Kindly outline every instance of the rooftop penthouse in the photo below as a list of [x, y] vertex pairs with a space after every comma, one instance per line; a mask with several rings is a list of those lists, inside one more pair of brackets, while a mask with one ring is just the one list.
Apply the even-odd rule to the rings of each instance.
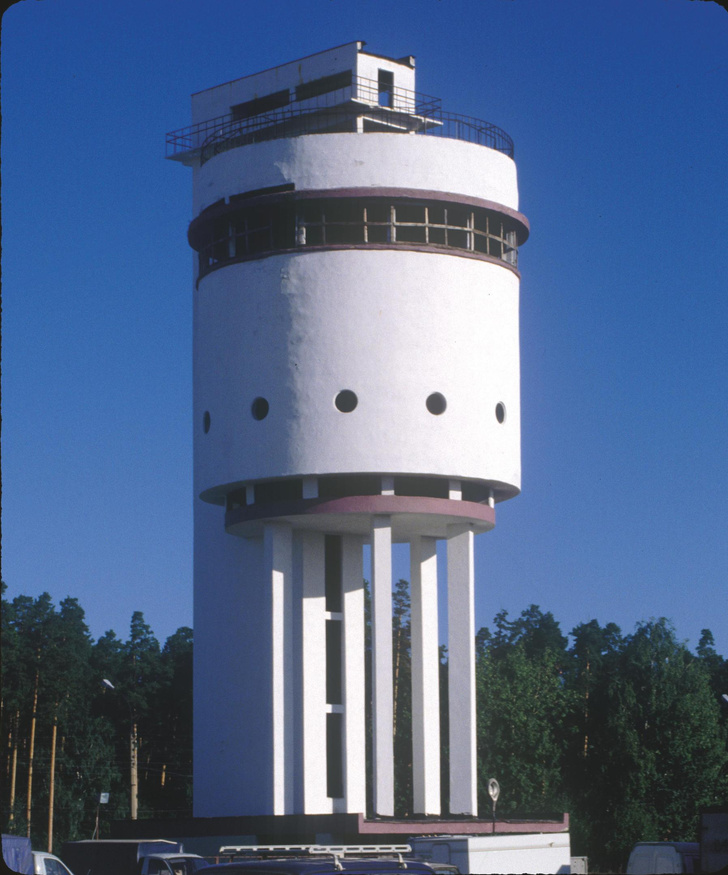
[[167, 157], [189, 165], [202, 164], [221, 152], [251, 143], [310, 134], [383, 132], [432, 135], [470, 142], [500, 151], [512, 158], [514, 154], [513, 141], [506, 132], [489, 122], [443, 110], [440, 99], [415, 92], [414, 57], [392, 59], [363, 52], [364, 41], [357, 41], [199, 92], [192, 97], [192, 125], [166, 134]]

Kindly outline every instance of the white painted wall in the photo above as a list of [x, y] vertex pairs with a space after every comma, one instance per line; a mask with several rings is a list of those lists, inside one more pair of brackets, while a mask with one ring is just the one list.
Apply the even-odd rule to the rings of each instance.
[[488, 200], [518, 210], [517, 174], [514, 161], [499, 151], [468, 142], [429, 135], [377, 133], [340, 133], [308, 135], [253, 144], [219, 153], [194, 171], [193, 210], [195, 215], [211, 204], [229, 195], [293, 182], [300, 191], [358, 187], [392, 187], [453, 193]]
[[220, 509], [197, 501], [195, 505], [194, 592], [194, 815], [211, 816], [254, 814], [273, 809], [273, 752], [271, 648], [271, 597], [263, 571], [261, 542], [229, 537], [222, 526]]
[[[416, 473], [498, 481], [520, 488], [520, 456], [518, 279], [508, 268], [474, 259], [427, 252], [348, 250], [275, 256], [219, 269], [204, 277], [195, 296], [195, 366], [194, 370], [195, 494], [224, 492], [226, 484], [280, 476], [352, 472]], [[335, 409], [334, 398], [341, 389], [352, 389], [360, 401], [355, 411], [346, 415]], [[434, 417], [425, 407], [426, 397], [437, 390], [448, 399], [445, 414]], [[271, 411], [263, 421], [253, 420], [249, 407], [256, 396], [268, 398]], [[499, 425], [494, 412], [498, 401], [507, 405], [506, 422]], [[209, 434], [201, 433], [205, 410], [212, 416]]]

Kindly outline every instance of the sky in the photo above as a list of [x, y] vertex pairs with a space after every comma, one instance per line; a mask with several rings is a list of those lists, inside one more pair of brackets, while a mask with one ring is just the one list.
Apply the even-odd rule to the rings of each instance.
[[[491, 121], [514, 137], [522, 211], [531, 221], [531, 238], [521, 249], [522, 494], [498, 507], [496, 530], [476, 538], [476, 629], [504, 608], [513, 618], [533, 603], [554, 614], [564, 632], [594, 618], [632, 633], [637, 623], [661, 616], [673, 620], [679, 638], [695, 648], [703, 628], [712, 629], [718, 651], [728, 657], [728, 543], [725, 508], [728, 482], [728, 12], [702, 0], [331, 0], [206, 0], [124, 0], [21, 0], [2, 18], [2, 573], [11, 599], [20, 594], [78, 598], [95, 639], [109, 629], [126, 639], [132, 613], [139, 610], [162, 642], [180, 626], [192, 625], [192, 434], [191, 401], [192, 254], [185, 239], [191, 212], [191, 172], [164, 157], [164, 133], [190, 124], [190, 93], [345, 43], [364, 39], [370, 52], [393, 57], [416, 56], [417, 91], [441, 97], [444, 109]], [[395, 575], [408, 576], [405, 552], [395, 554]]]

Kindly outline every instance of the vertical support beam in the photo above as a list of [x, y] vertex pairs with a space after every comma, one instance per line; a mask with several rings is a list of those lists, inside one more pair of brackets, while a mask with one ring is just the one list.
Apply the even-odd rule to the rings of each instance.
[[394, 816], [393, 701], [392, 648], [392, 587], [391, 518], [387, 516], [374, 516], [372, 523], [372, 675], [373, 701], [373, 806], [375, 815]]
[[351, 813], [366, 812], [366, 750], [365, 709], [365, 638], [362, 539], [356, 536], [342, 536], [343, 617], [344, 702], [344, 769], [345, 811]]
[[293, 756], [294, 726], [293, 689], [294, 675], [293, 669], [292, 586], [292, 531], [289, 525], [281, 523], [268, 523], [264, 529], [264, 545], [265, 569], [270, 581], [272, 615], [271, 619], [272, 715], [272, 754], [273, 814], [293, 813], [294, 808], [293, 784], [294, 766]]
[[415, 536], [410, 543], [411, 613], [412, 718], [413, 761], [413, 797], [415, 814], [440, 815], [440, 732], [438, 615], [436, 542], [434, 538]]
[[474, 590], [474, 536], [472, 530], [453, 526], [448, 528], [447, 553], [448, 585], [448, 610], [450, 769], [450, 814], [455, 815], [477, 815], [477, 757], [476, 740]]
[[308, 814], [330, 813], [331, 803], [327, 796], [327, 773], [322, 758], [322, 742], [326, 737], [326, 645], [324, 535], [316, 532], [301, 532], [302, 550], [301, 554], [302, 574], [302, 676], [303, 758], [303, 813]]

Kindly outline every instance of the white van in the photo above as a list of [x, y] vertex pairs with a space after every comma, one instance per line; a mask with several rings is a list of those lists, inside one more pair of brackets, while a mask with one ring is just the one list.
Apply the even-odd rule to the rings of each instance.
[[700, 851], [698, 843], [678, 842], [645, 842], [636, 844], [630, 855], [626, 870], [627, 875], [657, 875], [657, 873], [693, 873], [698, 871]]

